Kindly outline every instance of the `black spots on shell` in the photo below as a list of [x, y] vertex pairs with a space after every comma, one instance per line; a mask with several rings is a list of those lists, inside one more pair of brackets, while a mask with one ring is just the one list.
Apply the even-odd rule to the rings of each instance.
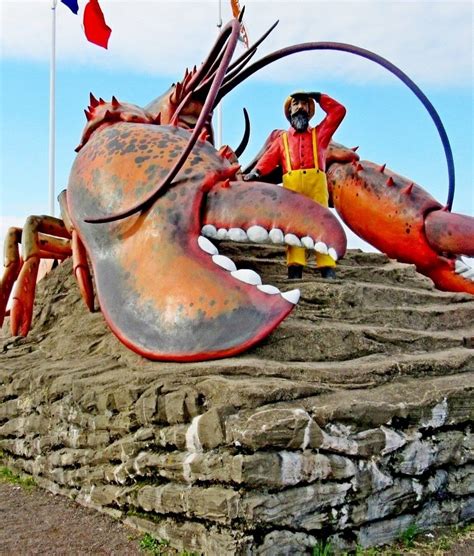
[[[272, 191], [268, 189], [267, 189], [265, 190], [260, 192], [260, 193], [263, 197], [268, 198], [273, 201], [277, 201], [278, 197], [278, 190]], [[241, 199], [244, 195], [241, 194]]]
[[247, 192], [243, 191], [239, 191], [236, 195], [236, 200], [245, 200], [248, 196]]
[[407, 222], [405, 225], [405, 232], [407, 235], [411, 233], [411, 231], [412, 225]]
[[[195, 166], [204, 162], [202, 157], [201, 157], [197, 155], [191, 159], [190, 164], [191, 166]], [[208, 169], [207, 167], [206, 169]]]
[[159, 149], [164, 149], [168, 147], [169, 142], [166, 140], [161, 140], [156, 143], [156, 147], [161, 148]]
[[168, 154], [168, 160], [171, 160], [177, 157], [181, 154], [181, 150], [176, 149], [172, 149]]
[[155, 165], [157, 164], [152, 164], [145, 170], [145, 174], [150, 178], [153, 178], [158, 170], [159, 170], [159, 166]]
[[180, 211], [178, 210], [172, 209], [168, 209], [167, 212], [167, 220], [170, 225], [174, 227], [179, 228], [180, 224], [182, 221], [182, 215]]
[[133, 153], [138, 151], [137, 145], [135, 140], [134, 140], [131, 142], [121, 151], [123, 154], [128, 153]]
[[129, 143], [122, 141], [120, 137], [116, 137], [104, 145], [105, 149], [109, 155], [114, 155], [121, 154], [129, 152], [136, 152], [136, 143], [134, 142]]
[[140, 165], [147, 160], [151, 159], [150, 158], [150, 156], [137, 156], [135, 159], [135, 163], [138, 165]]
[[216, 306], [216, 300], [212, 299], [209, 302], [209, 304], [212, 308], [215, 304]]

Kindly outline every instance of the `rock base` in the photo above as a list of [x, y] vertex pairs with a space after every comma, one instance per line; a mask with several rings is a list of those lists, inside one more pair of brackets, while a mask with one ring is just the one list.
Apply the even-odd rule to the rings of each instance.
[[[351, 252], [338, 268], [338, 280], [325, 282], [309, 268], [298, 286], [303, 293], [299, 307], [265, 342], [242, 356], [219, 361], [179, 364], [149, 362], [126, 350], [108, 331], [99, 312], [90, 315], [83, 306], [66, 262], [54, 271], [39, 285], [33, 332], [26, 339], [10, 338], [4, 325], [0, 366], [0, 447], [9, 467], [33, 475], [41, 486], [111, 514], [156, 537], [169, 540], [174, 548], [211, 555], [234, 554], [262, 555], [309, 554], [322, 538], [340, 552], [392, 542], [411, 526], [423, 529], [469, 521], [474, 515], [474, 442], [471, 428], [473, 420], [474, 351], [464, 339], [473, 337], [474, 302], [472, 296], [438, 292], [410, 266], [397, 264], [382, 255]], [[276, 247], [220, 246], [241, 267], [256, 269], [265, 279], [285, 290], [283, 252]]]

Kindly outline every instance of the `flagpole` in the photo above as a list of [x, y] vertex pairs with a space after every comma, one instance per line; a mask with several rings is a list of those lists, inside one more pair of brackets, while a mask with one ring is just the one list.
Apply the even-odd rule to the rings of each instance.
[[[216, 125], [217, 129], [216, 140], [216, 147], [219, 148], [222, 146], [222, 106], [221, 101], [216, 108]], [[220, 33], [222, 26], [222, 19], [221, 0], [218, 0], [218, 19], [217, 23], [218, 33]]]
[[51, 11], [52, 14], [51, 23], [52, 28], [51, 37], [50, 70], [50, 94], [49, 117], [49, 211], [52, 216], [54, 216], [55, 208], [55, 89], [56, 57], [56, 12], [57, 0], [52, 0]]

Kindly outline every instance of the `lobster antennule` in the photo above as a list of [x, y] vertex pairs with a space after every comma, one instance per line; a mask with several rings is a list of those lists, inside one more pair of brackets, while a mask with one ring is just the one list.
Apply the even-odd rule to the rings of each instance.
[[247, 147], [250, 136], [250, 119], [246, 108], [243, 108], [244, 119], [245, 125], [244, 134], [240, 143], [235, 150], [235, 155], [239, 158], [245, 150], [246, 146]]

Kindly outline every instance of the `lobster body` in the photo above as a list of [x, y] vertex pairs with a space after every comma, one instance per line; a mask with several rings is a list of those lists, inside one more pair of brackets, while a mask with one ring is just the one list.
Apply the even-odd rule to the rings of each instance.
[[[433, 107], [410, 79], [386, 60], [358, 47], [341, 43], [306, 43], [281, 49], [246, 67], [256, 49], [274, 27], [231, 64], [241, 27], [237, 18], [224, 27], [205, 63], [185, 74], [183, 79], [144, 108], [112, 98], [109, 103], [90, 95], [90, 105], [85, 112], [87, 120], [71, 173], [67, 191], [60, 195], [63, 220], [48, 216], [29, 216], [24, 228], [10, 228], [7, 238], [5, 271], [0, 282], [0, 326], [14, 282], [10, 324], [13, 335], [26, 335], [31, 325], [36, 281], [40, 258], [63, 259], [72, 255], [74, 271], [83, 297], [90, 310], [94, 309], [94, 293], [88, 262], [93, 268], [99, 305], [112, 331], [129, 348], [150, 359], [181, 361], [213, 359], [238, 354], [267, 336], [290, 312], [299, 298], [299, 290], [284, 292], [264, 283], [252, 269], [238, 269], [209, 239], [275, 243], [304, 247], [339, 259], [346, 251], [346, 236], [335, 215], [306, 197], [280, 187], [270, 183], [242, 181], [237, 159], [248, 139], [248, 114], [244, 139], [236, 150], [213, 147], [212, 112], [219, 101], [239, 83], [268, 64], [298, 51], [327, 49], [340, 50], [372, 59], [402, 79], [425, 105], [436, 124], [447, 155], [450, 185], [454, 185], [450, 149], [443, 127]], [[474, 293], [474, 273], [459, 256], [474, 255], [474, 218], [449, 213], [423, 189], [383, 167], [361, 161], [354, 151], [333, 143], [328, 150], [327, 167], [329, 191], [338, 214], [355, 233], [391, 257], [414, 265], [441, 289]], [[274, 140], [282, 131], [276, 129], [268, 140]]]

